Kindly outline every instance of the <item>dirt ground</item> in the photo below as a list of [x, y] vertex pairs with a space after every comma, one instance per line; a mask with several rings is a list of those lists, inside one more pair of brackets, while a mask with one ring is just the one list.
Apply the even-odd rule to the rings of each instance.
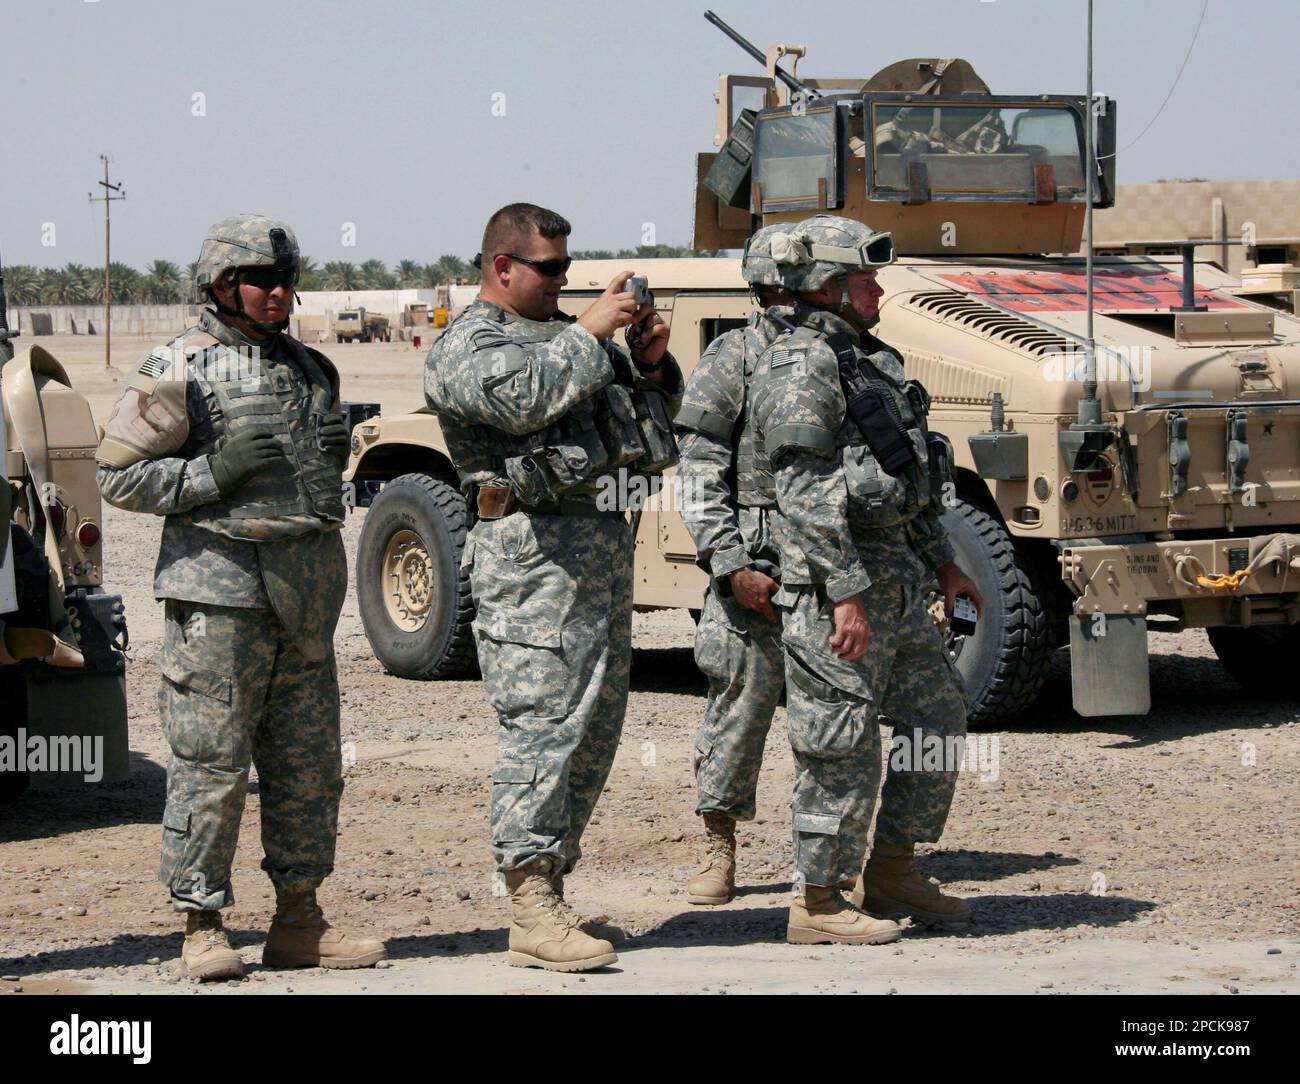
[[[55, 991], [146, 992], [164, 989], [224, 997], [245, 991], [578, 992], [1296, 992], [1300, 951], [1300, 746], [1296, 704], [1249, 699], [1225, 676], [1201, 631], [1152, 638], [1152, 713], [1141, 719], [1082, 720], [1071, 713], [1067, 659], [1059, 657], [1038, 709], [1019, 727], [983, 734], [979, 770], [963, 772], [946, 835], [922, 859], [922, 871], [976, 901], [974, 922], [961, 933], [913, 930], [897, 946], [804, 948], [783, 943], [792, 865], [788, 805], [793, 770], [781, 711], [775, 722], [762, 775], [759, 818], [741, 830], [740, 895], [726, 908], [692, 908], [683, 893], [699, 851], [691, 770], [692, 739], [704, 705], [704, 684], [691, 662], [692, 622], [685, 612], [637, 615], [631, 700], [620, 750], [568, 896], [585, 914], [605, 914], [628, 932], [616, 969], [581, 977], [511, 969], [503, 962], [508, 905], [496, 885], [487, 843], [487, 797], [496, 723], [477, 682], [418, 683], [392, 677], [372, 658], [351, 593], [336, 635], [345, 739], [356, 748], [342, 807], [337, 871], [321, 894], [335, 923], [387, 937], [393, 960], [383, 970], [345, 973], [268, 971], [257, 964], [274, 897], [258, 863], [259, 796], [251, 788], [234, 877], [238, 902], [227, 918], [250, 973], [243, 983], [204, 988], [175, 978], [179, 926], [156, 879], [166, 751], [155, 711], [162, 612], [150, 589], [160, 521], [107, 509], [105, 558], [110, 586], [125, 596], [132, 646], [128, 675], [133, 776], [128, 783], [71, 793], [32, 793], [0, 812], [0, 996]], [[419, 405], [422, 352], [396, 344], [326, 346], [344, 374], [345, 398], [380, 401], [387, 414]], [[114, 339], [118, 383], [103, 374], [100, 339], [62, 337], [43, 340], [66, 365], [101, 423], [150, 339]], [[351, 558], [363, 517], [357, 513], [344, 528]]]

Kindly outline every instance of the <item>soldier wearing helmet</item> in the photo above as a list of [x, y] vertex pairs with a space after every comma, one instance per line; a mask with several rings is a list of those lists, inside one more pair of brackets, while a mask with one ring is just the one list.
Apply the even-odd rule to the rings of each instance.
[[[776, 498], [765, 456], [754, 442], [748, 390], [757, 362], [781, 330], [760, 309], [744, 326], [724, 333], [711, 342], [689, 378], [675, 423], [680, 433], [679, 507], [710, 581], [696, 631], [695, 660], [709, 682], [708, 702], [694, 748], [697, 804], [706, 832], [706, 862], [686, 886], [689, 903], [705, 905], [726, 904], [734, 895], [736, 824], [755, 817], [757, 785], [765, 741], [784, 682], [779, 620], [769, 600], [779, 585], [779, 557], [769, 522]], [[785, 227], [766, 227], [752, 236], [745, 250], [741, 271], [763, 309], [790, 300], [770, 251], [770, 237]]]
[[[757, 444], [769, 458], [777, 500], [783, 586], [772, 601], [782, 618], [790, 736], [796, 762], [793, 821], [798, 895], [791, 908], [787, 939], [796, 943], [883, 943], [900, 932], [889, 918], [904, 915], [930, 922], [966, 921], [970, 906], [920, 878], [913, 865], [915, 843], [939, 839], [951, 803], [958, 765], [922, 755], [928, 748], [959, 749], [966, 722], [965, 693], [924, 601], [928, 585], [937, 578], [949, 614], [959, 594], [984, 607], [977, 588], [955, 563], [940, 517], [950, 477], [951, 448], [945, 438], [926, 429], [928, 397], [918, 382], [906, 380], [901, 357], [869, 331], [879, 320], [880, 289], [875, 270], [894, 261], [892, 238], [853, 220], [822, 214], [779, 229], [770, 239], [771, 254], [793, 303], [768, 312], [783, 329], [758, 364], [752, 392]], [[882, 762], [877, 716], [884, 714], [895, 727], [891, 756], [869, 864], [862, 866]], [[839, 895], [851, 886], [853, 907]]]
[[196, 300], [205, 305], [199, 324], [144, 359], [114, 408], [97, 454], [99, 487], [105, 499], [118, 508], [164, 516], [154, 593], [166, 606], [160, 663], [160, 718], [171, 749], [160, 869], [174, 908], [187, 916], [181, 964], [192, 978], [238, 978], [243, 968], [224, 931], [219, 910], [234, 904], [231, 870], [252, 763], [258, 768], [265, 868], [276, 889], [277, 907], [262, 958], [266, 966], [368, 967], [386, 955], [382, 942], [349, 938], [327, 924], [316, 901], [316, 889], [333, 867], [342, 781], [339, 699], [332, 638], [346, 590], [341, 474], [350, 438], [340, 410], [338, 374], [329, 359], [286, 334], [300, 263], [297, 241], [288, 225], [262, 216], [242, 215], [215, 223], [203, 243], [195, 275]]

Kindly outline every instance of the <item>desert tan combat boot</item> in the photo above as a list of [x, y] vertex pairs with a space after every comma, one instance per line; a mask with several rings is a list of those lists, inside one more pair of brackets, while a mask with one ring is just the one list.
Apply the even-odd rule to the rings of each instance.
[[902, 936], [902, 928], [894, 921], [873, 919], [852, 907], [841, 897], [837, 888], [807, 885], [804, 896], [796, 898], [790, 908], [787, 931], [787, 942], [793, 944], [815, 944], [836, 943], [877, 945], [894, 942]]
[[565, 875], [556, 864], [548, 878], [560, 904], [574, 920], [582, 932], [594, 938], [615, 942], [626, 940], [627, 936], [626, 931], [612, 922], [610, 916], [602, 914], [590, 918], [582, 915], [565, 899]]
[[504, 872], [505, 881], [512, 900], [513, 920], [509, 930], [508, 961], [511, 966], [536, 967], [565, 972], [585, 971], [613, 964], [618, 959], [610, 942], [592, 937], [581, 929], [579, 918], [556, 891], [552, 878], [555, 872], [554, 862], [548, 857], [531, 861], [526, 867]]
[[959, 923], [970, 920], [971, 906], [966, 900], [944, 894], [937, 886], [921, 876], [914, 866], [914, 844], [898, 845], [877, 842], [852, 891], [851, 898], [854, 905], [874, 915], [885, 917], [904, 915], [930, 923]]
[[351, 938], [329, 925], [317, 903], [315, 890], [311, 887], [285, 890], [277, 887], [277, 907], [263, 951], [263, 965], [270, 968], [319, 967], [339, 969], [370, 967], [387, 957], [385, 945], [381, 940]]
[[182, 951], [182, 964], [187, 976], [201, 981], [223, 979], [237, 979], [243, 976], [243, 963], [231, 946], [219, 910], [202, 910], [187, 912], [185, 935]]
[[700, 905], [718, 905], [727, 903], [733, 898], [735, 882], [736, 821], [723, 813], [705, 812], [703, 818], [706, 834], [706, 860], [704, 865], [687, 884], [688, 903]]

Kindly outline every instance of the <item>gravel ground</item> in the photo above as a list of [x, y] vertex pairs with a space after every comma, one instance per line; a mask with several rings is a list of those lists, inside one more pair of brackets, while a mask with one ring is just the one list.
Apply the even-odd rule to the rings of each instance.
[[[105, 558], [112, 588], [125, 594], [133, 648], [128, 677], [133, 775], [129, 782], [75, 793], [34, 793], [0, 811], [0, 977], [0, 995], [54, 991], [436, 991], [1007, 991], [1051, 993], [1114, 990], [1237, 992], [1297, 990], [1300, 748], [1296, 703], [1250, 699], [1225, 676], [1201, 631], [1152, 638], [1152, 714], [1142, 719], [1083, 720], [1071, 713], [1067, 659], [1059, 656], [1041, 701], [1024, 724], [981, 734], [977, 770], [963, 771], [947, 833], [920, 861], [923, 871], [977, 902], [974, 922], [960, 934], [915, 930], [896, 946], [872, 949], [792, 947], [782, 943], [791, 869], [788, 804], [793, 769], [779, 711], [762, 775], [758, 819], [741, 830], [738, 898], [725, 908], [692, 908], [683, 889], [699, 852], [691, 775], [691, 744], [703, 706], [704, 684], [691, 662], [691, 619], [683, 612], [637, 615], [631, 700], [621, 747], [568, 895], [587, 914], [603, 913], [629, 933], [617, 970], [583, 978], [509, 969], [502, 958], [508, 914], [487, 848], [487, 790], [496, 723], [477, 682], [410, 683], [387, 675], [371, 656], [351, 594], [337, 632], [344, 738], [356, 747], [342, 806], [337, 872], [323, 887], [322, 901], [337, 924], [386, 936], [394, 960], [385, 970], [347, 973], [263, 971], [256, 966], [274, 897], [259, 867], [259, 798], [251, 787], [234, 877], [237, 904], [227, 918], [251, 978], [219, 990], [173, 981], [179, 927], [155, 878], [166, 751], [155, 710], [162, 611], [150, 588], [160, 522], [107, 509]], [[344, 373], [346, 398], [380, 400], [389, 413], [419, 404], [420, 355], [404, 344], [328, 347]], [[102, 424], [121, 387], [100, 370], [97, 340], [60, 338], [52, 343]], [[150, 344], [124, 340], [116, 357], [124, 368]], [[358, 514], [344, 528], [351, 558], [362, 521]]]

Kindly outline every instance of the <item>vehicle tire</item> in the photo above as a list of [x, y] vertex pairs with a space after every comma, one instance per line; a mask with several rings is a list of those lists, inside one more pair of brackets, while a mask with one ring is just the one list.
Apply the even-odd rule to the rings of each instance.
[[985, 612], [971, 638], [948, 633], [948, 647], [965, 684], [969, 706], [968, 727], [976, 729], [1009, 722], [1032, 705], [1045, 680], [1053, 647], [1043, 580], [1037, 569], [1016, 550], [1007, 531], [995, 518], [973, 504], [958, 500], [942, 517], [954, 549], [956, 563], [974, 580], [985, 601]]
[[342, 344], [344, 341], [344, 337], [340, 334], [336, 335], [337, 343]]
[[471, 628], [473, 606], [468, 575], [462, 574], [460, 564], [469, 525], [465, 500], [454, 486], [428, 474], [410, 473], [390, 481], [371, 502], [360, 534], [356, 566], [356, 591], [365, 633], [374, 653], [388, 671], [400, 677], [422, 680], [467, 676], [476, 672], [477, 656]]
[[1245, 628], [1220, 627], [1207, 629], [1210, 643], [1223, 666], [1242, 688], [1261, 697], [1297, 700], [1297, 686], [1294, 674], [1296, 661], [1300, 656], [1300, 625]]

